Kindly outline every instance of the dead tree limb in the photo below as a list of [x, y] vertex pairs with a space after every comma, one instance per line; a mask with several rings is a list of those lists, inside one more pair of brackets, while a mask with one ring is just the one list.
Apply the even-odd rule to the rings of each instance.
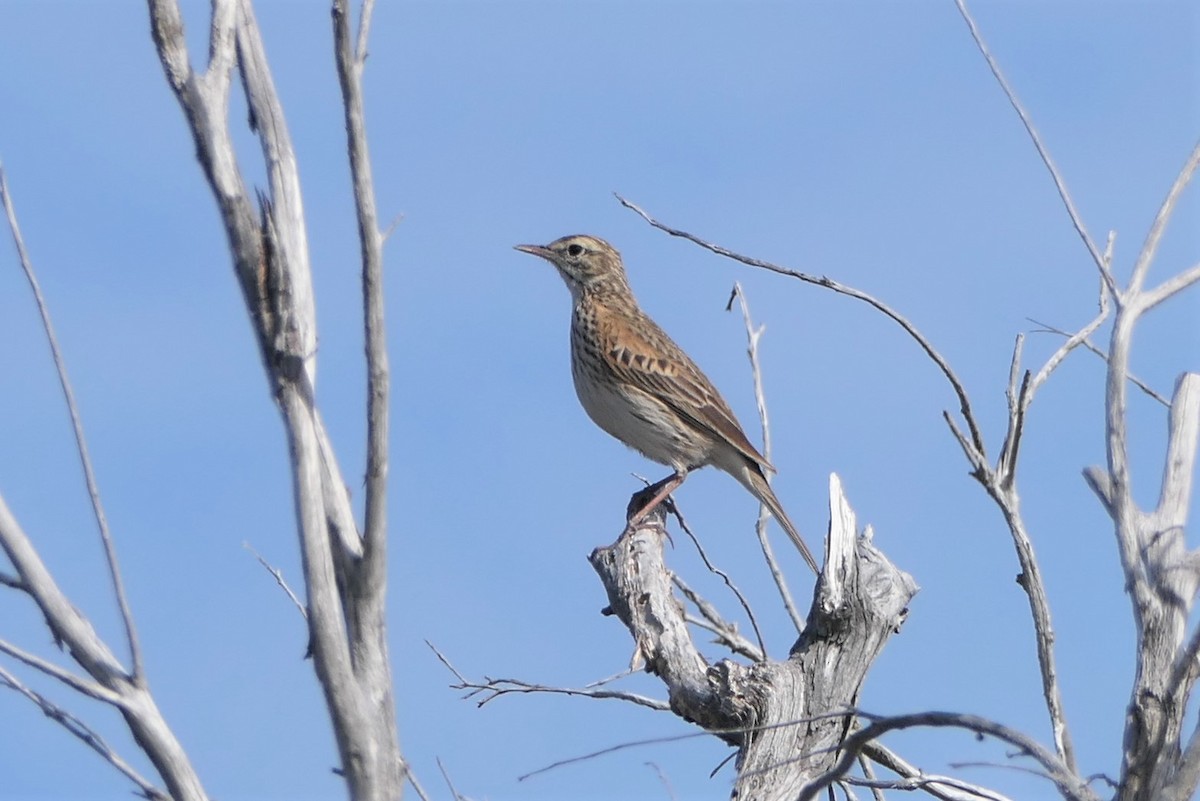
[[[185, 115], [226, 230], [233, 261], [273, 396], [284, 419], [290, 452], [307, 603], [311, 651], [333, 725], [341, 761], [339, 768], [355, 801], [399, 799], [408, 771], [400, 750], [386, 637], [384, 600], [386, 596], [387, 361], [383, 341], [380, 247], [363, 125], [361, 86], [371, 8], [363, 7], [356, 47], [351, 47], [347, 4], [334, 4], [334, 40], [343, 94], [362, 246], [368, 365], [368, 449], [366, 530], [358, 530], [341, 470], [315, 402], [317, 366], [316, 318], [303, 205], [295, 156], [249, 0], [214, 0], [209, 62], [202, 74], [192, 71], [177, 0], [149, 0], [152, 33], [167, 79]], [[252, 198], [242, 177], [229, 128], [229, 92], [235, 68], [239, 74], [267, 172], [269, 189]]]
[[899, 570], [872, 544], [869, 527], [861, 536], [836, 474], [830, 480], [831, 523], [826, 543], [827, 559], [816, 586], [807, 626], [786, 660], [744, 665], [726, 658], [710, 665], [693, 643], [681, 602], [673, 595], [671, 575], [663, 560], [664, 518], [660, 513], [624, 532], [613, 545], [595, 550], [589, 557], [606, 590], [610, 611], [628, 628], [646, 670], [658, 676], [666, 686], [671, 710], [684, 719], [698, 724], [738, 748], [738, 778], [734, 796], [743, 800], [794, 799], [803, 787], [832, 766], [866, 674], [890, 635], [903, 623], [909, 601], [918, 589], [910, 576]]

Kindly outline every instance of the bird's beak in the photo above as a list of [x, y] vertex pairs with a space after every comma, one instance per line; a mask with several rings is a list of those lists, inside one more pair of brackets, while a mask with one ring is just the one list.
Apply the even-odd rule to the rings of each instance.
[[543, 258], [543, 259], [552, 260], [553, 253], [547, 248], [543, 246], [523, 244], [513, 246], [516, 250]]

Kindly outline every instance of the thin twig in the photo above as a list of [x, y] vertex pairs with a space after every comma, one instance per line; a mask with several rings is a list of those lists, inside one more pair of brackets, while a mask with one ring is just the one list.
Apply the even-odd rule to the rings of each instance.
[[[1129, 373], [1128, 380], [1148, 396], [1165, 407], [1169, 407], [1169, 400], [1135, 376]], [[1032, 318], [1026, 318], [1039, 327], [1033, 333], [1050, 333], [1066, 337], [1078, 336], [1047, 323], [1042, 322]], [[1108, 358], [1104, 350], [1092, 343], [1090, 339], [1085, 338], [1079, 341], [1079, 345], [1098, 356], [1107, 363]]]
[[400, 758], [402, 771], [405, 779], [417, 795], [421, 801], [432, 801], [430, 796], [426, 793], [420, 782], [419, 782], [408, 761], [401, 756]]
[[681, 528], [691, 540], [707, 569], [719, 577], [736, 597], [746, 613], [764, 658], [767, 659], [767, 651], [764, 640], [751, 607], [748, 601], [726, 572], [715, 566], [708, 556], [696, 535], [691, 530], [673, 498], [667, 497], [664, 502], [665, 509], [675, 516]]
[[969, 768], [984, 768], [1021, 773], [1042, 779], [1051, 780], [1051, 778], [1045, 771], [1021, 765], [1012, 765], [994, 762], [982, 761], [956, 761], [947, 763], [949, 767], [958, 770]]
[[764, 661], [758, 646], [736, 632], [721, 628], [704, 617], [685, 612], [684, 619], [686, 623], [715, 635], [715, 643], [725, 646], [733, 653], [740, 655], [756, 662]]
[[853, 714], [853, 710], [843, 710], [760, 726], [750, 726], [725, 729], [709, 729], [623, 742], [585, 754], [556, 761], [537, 769], [518, 776], [518, 781], [524, 781], [530, 778], [562, 767], [587, 761], [613, 753], [640, 747], [672, 743], [714, 735], [741, 735], [799, 726], [831, 718], [838, 718]]
[[437, 756], [436, 763], [443, 778], [451, 794], [453, 801], [463, 801], [464, 797], [457, 791], [441, 758]]
[[[771, 462], [771, 446], [770, 425], [758, 354], [758, 344], [765, 327], [754, 328], [745, 294], [740, 284], [735, 282], [730, 301], [735, 297], [739, 301], [747, 337], [747, 352], [752, 372], [754, 392], [763, 440], [763, 456]], [[782, 570], [776, 559], [767, 536], [768, 508], [761, 502], [755, 529], [768, 569], [779, 592], [784, 606], [798, 633], [805, 629], [805, 618], [800, 613], [793, 599]]]
[[953, 797], [957, 799], [970, 798], [986, 801], [1012, 801], [1008, 797], [994, 791], [948, 776], [933, 774], [920, 774], [922, 775], [889, 780], [861, 779], [851, 776], [843, 777], [842, 781], [852, 785], [867, 787], [873, 791], [888, 789], [907, 791], [921, 790], [939, 798], [947, 798], [947, 790], [958, 791]]
[[434, 654], [437, 659], [462, 683], [470, 683], [470, 680], [466, 678], [463, 674], [456, 669], [445, 655], [434, 645], [428, 639], [424, 640], [426, 645]]
[[621, 204], [637, 214], [650, 225], [672, 236], [685, 239], [715, 254], [755, 267], [791, 277], [801, 281], [823, 287], [835, 292], [867, 303], [898, 324], [928, 355], [947, 379], [959, 401], [960, 409], [970, 432], [972, 444], [981, 454], [985, 454], [983, 439], [971, 407], [965, 388], [946, 360], [917, 328], [901, 314], [873, 296], [824, 276], [816, 276], [743, 255], [704, 240], [688, 232], [673, 228], [659, 221], [635, 204], [616, 194], [615, 196]]
[[[1058, 366], [1077, 346], [1087, 343], [1089, 338], [1108, 317], [1111, 307], [1109, 301], [1110, 294], [1102, 281], [1099, 293], [1099, 311], [1095, 318], [1074, 334], [1065, 334], [1066, 340], [1051, 356], [1033, 378], [1030, 388], [1030, 399]], [[1115, 235], [1110, 231], [1104, 254], [1105, 264], [1111, 264], [1115, 239]]]
[[0, 201], [3, 205], [22, 269], [31, 288], [43, 325], [69, 414], [87, 489], [102, 543], [131, 658], [130, 680], [139, 686], [145, 685], [141, 650], [132, 614], [121, 575], [114, 542], [110, 532], [88, 450], [78, 407], [68, 376], [66, 367], [45, 300], [24, 243], [10, 195], [4, 170], [0, 165]]
[[307, 610], [303, 604], [288, 584], [280, 569], [269, 564], [262, 555], [257, 552], [249, 542], [243, 542], [243, 547], [251, 552], [261, 566], [271, 574], [280, 588], [284, 591], [305, 621], [307, 621]]
[[482, 707], [499, 697], [512, 694], [537, 694], [560, 695], [606, 700], [617, 700], [624, 701], [656, 711], [665, 712], [670, 711], [670, 705], [665, 701], [626, 691], [562, 687], [533, 683], [518, 679], [485, 677], [482, 682], [473, 681], [452, 685], [452, 689], [465, 691], [464, 700], [473, 700], [478, 707]]
[[[485, 677], [482, 682], [474, 681], [464, 676], [435, 645], [425, 639], [426, 644], [439, 660], [455, 677], [458, 683], [451, 685], [452, 689], [467, 691], [463, 699], [473, 699], [479, 695], [487, 696], [475, 702], [481, 707], [498, 697], [509, 694], [551, 694], [602, 699], [625, 700], [656, 711], [669, 711], [670, 707], [666, 702], [629, 692], [596, 689], [616, 677], [594, 682], [582, 688], [566, 688], [532, 683], [517, 679], [495, 678]], [[617, 676], [629, 674], [625, 671]]]
[[1109, 267], [1095, 243], [1090, 236], [1082, 219], [1074, 204], [1061, 175], [1023, 106], [1010, 86], [988, 48], [963, 0], [955, 0], [956, 5], [965, 22], [976, 45], [998, 83], [1023, 124], [1043, 163], [1048, 170], [1074, 227], [1090, 254], [1112, 292], [1116, 295], [1116, 288]]
[[671, 574], [672, 582], [687, 600], [691, 601], [703, 617], [703, 619], [689, 617], [688, 622], [701, 627], [717, 635], [731, 650], [757, 662], [765, 661], [765, 656], [759, 648], [742, 635], [735, 624], [725, 620], [715, 607], [687, 584], [678, 574]]
[[657, 762], [649, 761], [644, 764], [654, 770], [658, 778], [662, 784], [667, 795], [668, 801], [676, 801], [676, 796], [673, 788], [665, 773]]

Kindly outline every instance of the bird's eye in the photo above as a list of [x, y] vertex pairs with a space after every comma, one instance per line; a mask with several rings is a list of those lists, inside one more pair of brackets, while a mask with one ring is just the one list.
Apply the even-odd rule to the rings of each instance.
[[577, 257], [583, 252], [584, 248], [580, 245], [576, 243], [577, 244], [571, 244], [567, 249], [567, 251], [570, 256]]

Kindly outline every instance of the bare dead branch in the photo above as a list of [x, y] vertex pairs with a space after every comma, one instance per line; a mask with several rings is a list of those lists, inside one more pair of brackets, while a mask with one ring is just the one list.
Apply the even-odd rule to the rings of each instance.
[[959, 428], [957, 423], [948, 411], [943, 411], [943, 417], [955, 439], [961, 447], [965, 456], [972, 467], [972, 475], [979, 479], [990, 474], [991, 470], [986, 462], [983, 454], [975, 448]]
[[[649, 746], [677, 742], [684, 740], [707, 736], [707, 732], [689, 732], [682, 734], [657, 737], [625, 742], [584, 754], [555, 761], [549, 764], [518, 776], [517, 780], [522, 782], [539, 775], [550, 772], [559, 768], [588, 761], [617, 752]], [[744, 729], [727, 733], [740, 735], [745, 733]]]
[[363, 0], [361, 9], [355, 54], [355, 60], [361, 65], [365, 65], [368, 53], [367, 48], [367, 43], [369, 35], [370, 24], [374, 6], [374, 0]]
[[1151, 526], [1159, 530], [1182, 526], [1185, 520], [1185, 512], [1190, 498], [1197, 456], [1197, 441], [1200, 437], [1200, 374], [1186, 374], [1178, 380], [1168, 419], [1167, 443], [1168, 447], [1158, 503]]
[[1110, 289], [1115, 294], [1116, 288], [1107, 262], [1090, 236], [1082, 219], [1073, 202], [1062, 177], [1023, 106], [1010, 86], [986, 45], [966, 5], [964, 0], [955, 0], [956, 5], [966, 24], [975, 43], [988, 66], [1025, 128], [1040, 157], [1050, 174], [1073, 225]]
[[[1073, 350], [1080, 345], [1091, 346], [1088, 338], [1104, 323], [1110, 313], [1109, 292], [1102, 282], [1099, 294], [1099, 311], [1095, 318], [1073, 335], [1059, 331], [1067, 340], [1056, 350], [1037, 373], [1031, 384], [1031, 397], [1049, 377], [1050, 375]], [[1112, 250], [1114, 238], [1111, 234], [1104, 255], [1106, 263], [1111, 263]]]
[[122, 583], [112, 540], [105, 520], [77, 410], [43, 298], [25, 252], [3, 175], [0, 173], [0, 192], [28, 280], [33, 288], [70, 411], [86, 479], [123, 622], [133, 668], [127, 672], [87, 620], [60, 589], [4, 500], [0, 497], [0, 543], [17, 573], [21, 590], [27, 592], [40, 609], [54, 638], [91, 677], [91, 682], [7, 643], [0, 643], [0, 650], [83, 694], [114, 705], [123, 716], [133, 736], [163, 778], [170, 796], [178, 801], [203, 801], [207, 798], [191, 763], [150, 696], [141, 667], [140, 649]]
[[[833, 761], [832, 748], [845, 732], [846, 719], [840, 708], [857, 694], [866, 670], [889, 635], [898, 629], [916, 586], [872, 545], [869, 526], [860, 537], [836, 475], [830, 478], [830, 529], [827, 561], [816, 588], [808, 625], [785, 662], [761, 662], [748, 667], [724, 659], [712, 665], [695, 649], [685, 615], [671, 590], [673, 585], [664, 563], [662, 525], [666, 512], [660, 508], [624, 533], [612, 546], [596, 549], [589, 558], [605, 586], [611, 611], [629, 630], [648, 672], [660, 677], [667, 688], [671, 711], [741, 749], [737, 792], [741, 798], [760, 797], [766, 786], [783, 798]], [[780, 757], [796, 753], [797, 734], [781, 730], [799, 720], [806, 720], [802, 739], [815, 761], [796, 765]], [[634, 497], [630, 508], [641, 508], [642, 498]]]
[[[410, 774], [399, 748], [383, 614], [384, 502], [386, 419], [385, 359], [369, 355], [369, 405], [375, 412], [367, 430], [373, 449], [368, 458], [367, 529], [360, 540], [344, 479], [314, 400], [316, 380], [316, 320], [303, 205], [295, 156], [250, 0], [219, 0], [214, 5], [210, 63], [205, 76], [191, 73], [178, 9], [172, 0], [150, 0], [152, 30], [166, 76], [187, 118], [201, 164], [225, 226], [234, 265], [273, 395], [282, 413], [290, 449], [313, 660], [330, 713], [342, 763], [340, 768], [352, 796], [362, 799], [397, 798]], [[259, 141], [268, 179], [267, 189], [252, 198], [242, 178], [228, 125], [228, 90], [233, 67], [238, 67], [250, 114], [250, 124]], [[369, 170], [361, 132], [360, 61], [345, 74], [351, 96], [346, 96], [352, 154], [356, 190], [369, 185]], [[382, 317], [376, 314], [382, 300], [377, 287], [364, 287], [368, 331], [381, 331]], [[348, 28], [337, 28], [340, 15], [335, 15], [336, 48], [343, 65], [350, 60]], [[379, 236], [372, 220], [362, 241], [364, 250], [378, 251]], [[360, 22], [359, 39], [364, 58], [370, 8]], [[363, 268], [368, 281], [379, 279], [378, 261]]]
[[1015, 341], [1006, 393], [1008, 412], [1008, 424], [1005, 438], [990, 480], [995, 481], [1002, 489], [1010, 489], [1014, 484], [1024, 426], [1025, 414], [1028, 408], [1031, 383], [1031, 373], [1021, 370], [1021, 360], [1024, 338], [1024, 334], [1018, 334]]
[[1146, 292], [1142, 302], [1147, 310], [1151, 309], [1199, 281], [1200, 281], [1200, 262], [1167, 280], [1152, 290]]
[[923, 774], [918, 776], [888, 780], [862, 779], [852, 776], [847, 776], [840, 780], [850, 785], [870, 788], [875, 793], [879, 793], [878, 798], [883, 798], [881, 790], [923, 791], [938, 798], [953, 798], [962, 801], [1012, 801], [1008, 797], [987, 788], [980, 787], [953, 777], [934, 774]]
[[243, 541], [243, 547], [251, 552], [261, 566], [273, 577], [277, 584], [288, 597], [303, 619], [307, 621], [307, 611], [303, 604], [288, 584], [280, 569], [268, 563], [263, 556], [256, 551], [250, 543]]
[[886, 801], [886, 797], [883, 793], [881, 788], [873, 785], [877, 780], [873, 765], [869, 759], [864, 755], [860, 754], [857, 760], [859, 767], [863, 774], [864, 779], [860, 780], [856, 777], [848, 776], [843, 778], [842, 782], [846, 784], [857, 783], [859, 780], [864, 782], [863, 786], [869, 786], [874, 801]]
[[[662, 701], [633, 693], [599, 689], [612, 678], [599, 681], [582, 688], [568, 688], [539, 684], [516, 679], [484, 677], [484, 681], [476, 681], [466, 678], [439, 649], [427, 640], [426, 644], [433, 652], [438, 660], [455, 676], [457, 683], [451, 685], [452, 689], [467, 691], [463, 699], [473, 699], [479, 708], [501, 696], [511, 694], [552, 694], [603, 699], [623, 700], [658, 711], [669, 711], [669, 705]], [[625, 672], [612, 679], [629, 674]], [[481, 699], [475, 700], [478, 695]]]
[[757, 662], [766, 660], [766, 655], [761, 651], [761, 646], [751, 642], [742, 635], [735, 624], [724, 619], [715, 606], [697, 593], [677, 573], [671, 573], [671, 581], [678, 588], [685, 598], [694, 604], [702, 617], [698, 619], [688, 616], [688, 622], [701, 627], [717, 635], [720, 641], [733, 651]]
[[49, 311], [23, 240], [3, 168], [0, 165], [0, 196], [23, 272], [31, 288], [51, 352], [53, 361], [70, 417], [74, 437], [94, 517], [96, 521], [104, 552], [110, 580], [121, 618], [131, 661], [131, 680], [141, 686], [144, 682], [142, 654], [132, 613], [121, 574], [114, 541], [109, 528], [88, 448], [78, 405], [68, 375], [65, 362], [50, 316]]
[[360, 579], [373, 589], [364, 594], [365, 613], [381, 618], [384, 593], [374, 588], [386, 581], [388, 440], [389, 425], [388, 404], [390, 383], [386, 336], [382, 265], [382, 239], [379, 230], [366, 130], [362, 82], [371, 9], [369, 0], [363, 5], [358, 36], [357, 55], [351, 50], [348, 0], [333, 0], [333, 21], [337, 69], [342, 95], [361, 253], [364, 320], [368, 380], [367, 395], [367, 457], [365, 491], [364, 553]]
[[672, 786], [667, 776], [658, 763], [649, 761], [645, 763], [645, 765], [652, 768], [663, 787], [666, 793], [668, 801], [676, 801], [676, 795]]
[[457, 670], [449, 660], [434, 644], [427, 639], [424, 641], [427, 647], [434, 653], [436, 658], [458, 679], [460, 683], [467, 684], [471, 681], [465, 677], [461, 672]]
[[620, 700], [657, 711], [670, 711], [670, 706], [666, 702], [639, 694], [625, 691], [593, 688], [570, 688], [532, 683], [518, 679], [485, 677], [484, 682], [470, 682], [451, 685], [453, 689], [467, 691], [463, 698], [473, 700], [480, 707], [503, 695], [516, 694], [547, 694], [610, 700]]
[[[1141, 291], [1150, 266], [1154, 259], [1163, 234], [1172, 216], [1179, 199], [1200, 165], [1200, 142], [1197, 142], [1168, 192], [1155, 217], [1134, 267], [1127, 292], [1136, 293]], [[1200, 265], [1175, 277], [1174, 280], [1179, 281], [1185, 286], [1200, 278]], [[1161, 287], [1149, 293], [1145, 302], [1151, 307], [1183, 286], [1165, 291], [1164, 295], [1155, 299], [1162, 291]], [[1190, 279], [1182, 276], [1189, 276], [1189, 273], [1196, 273]]]
[[169, 797], [140, 774], [105, 741], [103, 737], [81, 720], [62, 707], [25, 685], [14, 675], [0, 665], [0, 686], [5, 686], [15, 691], [32, 702], [49, 718], [57, 723], [65, 730], [95, 752], [138, 787], [142, 796], [153, 801], [170, 801]]
[[[1165, 407], [1169, 407], [1169, 401], [1162, 395], [1131, 373], [1128, 377], [1130, 382], [1151, 398]], [[1028, 317], [1032, 323], [1040, 327], [1036, 333], [1051, 333], [1066, 337], [1072, 337], [1077, 336], [1054, 326]], [[1098, 356], [1107, 363], [1108, 358], [1106, 353], [1085, 337], [1080, 340], [1078, 344]]]
[[456, 789], [441, 758], [439, 757], [435, 759], [441, 775], [451, 793], [452, 801], [466, 801], [465, 797], [460, 794]]
[[1019, 731], [979, 716], [942, 712], [928, 712], [887, 717], [856, 711], [858, 717], [871, 721], [868, 725], [849, 735], [839, 746], [841, 753], [835, 766], [806, 786], [799, 796], [800, 801], [812, 801], [824, 789], [841, 778], [851, 767], [858, 754], [867, 743], [891, 731], [917, 727], [951, 727], [993, 737], [1018, 749], [1019, 755], [1031, 758], [1045, 770], [1048, 777], [1067, 801], [1100, 801], [1083, 779], [1079, 777], [1053, 753]]
[[1015, 484], [1015, 479], [1026, 414], [1033, 397], [1031, 372], [1020, 369], [1023, 335], [1018, 335], [1015, 342], [1006, 394], [1008, 405], [1008, 423], [1005, 437], [994, 471], [978, 466], [974, 475], [1001, 510], [1013, 541], [1021, 569], [1018, 579], [1027, 596], [1034, 629], [1043, 694], [1058, 756], [1072, 771], [1076, 770], [1073, 745], [1067, 722], [1058, 680], [1054, 647], [1055, 638], [1048, 597], [1030, 537], [1020, 510], [1020, 499]]
[[[771, 446], [770, 425], [758, 353], [758, 344], [765, 327], [753, 327], [747, 300], [740, 284], [735, 282], [731, 298], [736, 297], [739, 302], [747, 336], [747, 354], [751, 366], [754, 391], [763, 439], [763, 455], [769, 463], [771, 459]], [[758, 540], [772, 578], [780, 594], [782, 602], [798, 633], [804, 630], [805, 622], [795, 603], [767, 536], [768, 509], [761, 503], [755, 528]]]
[[883, 302], [864, 292], [842, 284], [827, 277], [812, 275], [740, 254], [704, 240], [688, 232], [673, 228], [655, 219], [637, 205], [614, 193], [618, 201], [624, 206], [637, 214], [650, 225], [672, 236], [685, 239], [715, 254], [752, 266], [826, 288], [834, 292], [862, 301], [873, 307], [898, 324], [925, 351], [949, 382], [959, 401], [961, 412], [971, 434], [971, 442], [981, 455], [985, 452], [983, 440], [972, 410], [965, 388], [944, 357], [935, 349], [930, 341], [906, 318]]
[[1196, 787], [1200, 784], [1200, 727], [1192, 733], [1186, 748], [1183, 751], [1176, 771], [1163, 788], [1162, 801], [1193, 801]]
[[912, 765], [878, 741], [873, 741], [864, 745], [862, 753], [878, 764], [900, 777], [898, 781], [914, 783], [914, 789], [919, 789], [941, 801], [976, 801], [980, 798], [998, 801], [1012, 801], [1006, 797], [992, 790], [951, 777], [944, 777], [928, 773]]
[[758, 626], [753, 610], [744, 595], [726, 572], [718, 567], [711, 561], [702, 545], [687, 523], [678, 505], [672, 498], [668, 497], [663, 504], [666, 510], [674, 515], [681, 528], [687, 535], [695, 547], [705, 566], [710, 572], [719, 577], [730, 591], [734, 594], [746, 615], [757, 640], [760, 652], [765, 656], [767, 652], [764, 639]]
[[[705, 241], [687, 232], [672, 228], [652, 218], [643, 210], [618, 195], [618, 200], [653, 226], [673, 236], [684, 238], [710, 251], [747, 264], [794, 277], [867, 302], [894, 320], [916, 340], [947, 377], [959, 398], [963, 416], [970, 432], [970, 438], [964, 435], [948, 412], [943, 416], [972, 466], [974, 476], [998, 503], [1008, 523], [1022, 568], [1021, 581], [1029, 600], [1034, 625], [1045, 698], [1059, 755], [1074, 769], [1074, 753], [1062, 703], [1053, 653], [1054, 637], [1047, 598], [1029, 536], [1020, 517], [1018, 496], [1011, 484], [1016, 466], [1016, 458], [1025, 411], [1030, 401], [1029, 387], [1030, 377], [1026, 374], [1021, 387], [1011, 390], [1013, 401], [1009, 432], [998, 470], [992, 470], [986, 462], [985, 447], [963, 386], [947, 363], [912, 324], [881, 302], [864, 293], [840, 285], [827, 278], [810, 276], [766, 262], [741, 255]], [[1013, 370], [1017, 370], [1019, 352], [1014, 355]]]
[[31, 668], [51, 678], [55, 679], [71, 689], [83, 695], [119, 707], [123, 704], [121, 695], [97, 683], [75, 675], [65, 669], [14, 645], [0, 638], [0, 653], [4, 653]]
[[[1195, 792], [1199, 771], [1181, 773], [1180, 747], [1185, 704], [1161, 699], [1188, 698], [1196, 677], [1189, 669], [1178, 688], [1178, 660], [1187, 635], [1188, 618], [1200, 584], [1197, 554], [1188, 551], [1184, 535], [1196, 451], [1200, 435], [1200, 374], [1184, 374], [1177, 383], [1169, 414], [1167, 454], [1158, 506], [1149, 512], [1140, 509], [1134, 497], [1128, 451], [1127, 392], [1132, 337], [1141, 316], [1166, 297], [1162, 291], [1177, 292], [1196, 279], [1187, 270], [1150, 291], [1141, 288], [1157, 243], [1182, 190], [1200, 162], [1200, 146], [1192, 154], [1174, 182], [1151, 229], [1127, 290], [1119, 296], [1110, 339], [1105, 392], [1106, 470], [1089, 468], [1084, 475], [1112, 518], [1127, 591], [1130, 596], [1137, 640], [1135, 677], [1127, 710], [1120, 782], [1123, 800], [1158, 801], [1168, 786], [1173, 796], [1186, 797]], [[1180, 776], [1190, 776], [1193, 784], [1180, 783]]]
[[400, 770], [406, 781], [413, 789], [421, 801], [431, 801], [431, 797], [427, 794], [422, 785], [418, 780], [407, 759], [402, 756], [400, 758]]

